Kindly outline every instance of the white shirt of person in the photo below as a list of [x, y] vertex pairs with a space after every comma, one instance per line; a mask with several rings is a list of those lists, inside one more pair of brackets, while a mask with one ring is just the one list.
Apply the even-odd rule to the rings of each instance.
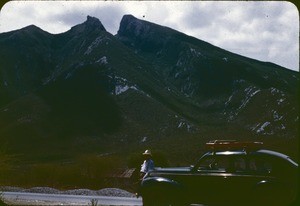
[[153, 160], [149, 159], [145, 160], [144, 160], [143, 164], [141, 166], [141, 171], [139, 172], [145, 173], [150, 172], [148, 171], [154, 170], [154, 164]]

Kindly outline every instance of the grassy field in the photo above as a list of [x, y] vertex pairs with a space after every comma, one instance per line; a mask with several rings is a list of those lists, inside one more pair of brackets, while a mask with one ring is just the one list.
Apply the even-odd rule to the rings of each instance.
[[[1, 149], [0, 158], [0, 186], [15, 186], [27, 188], [41, 186], [53, 187], [61, 190], [80, 188], [99, 189], [107, 187], [118, 187], [133, 191], [133, 186], [117, 181], [111, 181], [114, 174], [121, 169], [131, 168], [135, 168], [139, 169], [142, 159], [141, 153], [148, 148], [152, 150], [156, 166], [188, 166], [194, 164], [201, 156], [205, 151], [204, 143], [212, 139], [217, 139], [218, 135], [224, 132], [224, 128], [217, 128], [210, 131], [205, 129], [201, 137], [200, 133], [181, 136], [170, 137], [142, 144], [138, 143], [125, 144], [120, 142], [100, 147], [103, 142], [99, 140], [90, 140], [83, 144], [62, 149], [58, 147], [57, 150], [46, 149], [17, 154], [12, 154], [9, 150]], [[281, 152], [290, 155], [294, 160], [298, 161], [299, 152], [298, 139], [252, 137], [252, 140], [264, 141], [265, 148]], [[230, 136], [227, 130], [227, 137], [237, 136], [233, 132]], [[241, 140], [250, 140], [245, 135]], [[242, 135], [242, 131], [234, 131]], [[133, 178], [130, 183], [135, 183]]]

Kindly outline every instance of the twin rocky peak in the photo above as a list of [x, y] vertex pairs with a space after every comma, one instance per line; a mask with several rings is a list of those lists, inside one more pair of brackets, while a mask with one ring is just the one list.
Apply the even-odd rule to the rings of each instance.
[[[127, 32], [133, 33], [131, 32], [137, 33], [136, 29], [137, 30], [141, 30], [143, 26], [143, 24], [145, 28], [147, 24], [151, 24], [152, 23], [148, 22], [138, 19], [131, 15], [124, 15], [121, 21], [118, 33], [118, 35], [125, 35], [125, 37]], [[87, 16], [87, 20], [81, 24], [71, 27], [71, 31], [82, 33], [80, 32], [97, 31], [107, 31], [99, 19], [95, 17]]]

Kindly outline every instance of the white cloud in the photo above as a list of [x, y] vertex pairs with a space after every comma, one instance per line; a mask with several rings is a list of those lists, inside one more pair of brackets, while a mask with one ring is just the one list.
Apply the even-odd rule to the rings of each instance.
[[106, 29], [113, 34], [117, 33], [120, 21], [124, 14], [131, 14], [139, 18], [172, 28], [213, 44], [219, 47], [253, 58], [263, 61], [270, 61], [288, 68], [299, 71], [299, 15], [297, 9], [292, 3], [286, 2], [267, 1], [259, 2], [253, 1], [249, 2], [239, 1], [184, 1], [176, 1], [172, 2], [166, 1], [126, 1], [122, 2], [118, 1], [10, 1], [1, 9], [0, 16], [0, 32], [4, 32], [17, 29], [33, 24], [51, 33], [59, 33], [67, 31], [73, 26], [85, 21], [87, 15], [98, 17]]

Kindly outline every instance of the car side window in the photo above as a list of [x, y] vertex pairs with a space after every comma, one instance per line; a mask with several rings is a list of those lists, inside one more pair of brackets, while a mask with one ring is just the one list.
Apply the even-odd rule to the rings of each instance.
[[270, 161], [268, 161], [264, 158], [261, 158], [257, 157], [255, 158], [250, 158], [249, 161], [249, 170], [253, 172], [262, 173], [270, 173], [272, 170], [272, 165]]
[[217, 170], [226, 172], [227, 171], [232, 171], [234, 167], [234, 164], [231, 162], [229, 157], [224, 155], [220, 156], [219, 155], [217, 159], [216, 157], [216, 161], [214, 165], [213, 164], [213, 168], [217, 169]]
[[234, 168], [236, 172], [242, 172], [246, 171], [246, 163], [245, 158], [241, 157], [236, 157], [234, 160]]
[[198, 171], [207, 170], [218, 172], [225, 172], [232, 171], [233, 167], [234, 169], [234, 164], [230, 158], [229, 157], [229, 156], [224, 155], [220, 155], [218, 156], [211, 156], [204, 159], [200, 162], [198, 169]]
[[197, 169], [198, 171], [212, 169], [212, 165], [214, 164], [216, 158], [214, 157], [216, 156], [210, 156], [208, 157], [207, 157], [203, 159], [199, 162], [198, 169]]

